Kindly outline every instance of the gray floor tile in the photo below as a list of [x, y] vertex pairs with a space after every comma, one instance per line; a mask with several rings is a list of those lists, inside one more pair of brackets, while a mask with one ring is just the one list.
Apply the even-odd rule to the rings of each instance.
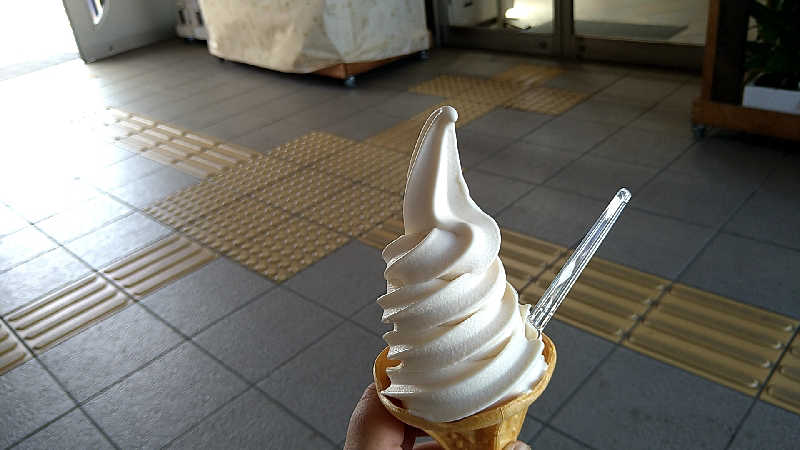
[[574, 119], [567, 117], [560, 117], [544, 125], [522, 139], [526, 141], [554, 148], [582, 153], [591, 148], [617, 130], [619, 126]]
[[552, 116], [530, 112], [498, 107], [464, 126], [464, 130], [476, 131], [494, 136], [498, 136], [511, 139], [517, 139], [531, 132], [553, 118]]
[[192, 425], [210, 413], [247, 387], [243, 382], [191, 344], [186, 343], [136, 373], [84, 405], [86, 411], [121, 448], [144, 447], [160, 447], [178, 436]]
[[360, 112], [328, 126], [323, 127], [323, 130], [336, 135], [354, 140], [360, 141], [377, 134], [387, 129], [392, 127], [402, 121], [400, 118], [388, 115], [382, 112], [372, 109]]
[[352, 116], [360, 110], [358, 107], [341, 101], [345, 96], [337, 96], [332, 100], [314, 105], [315, 106], [293, 114], [287, 115], [285, 120], [297, 123], [297, 124], [310, 127], [313, 129], [318, 129], [338, 123]]
[[28, 222], [15, 213], [6, 206], [0, 205], [0, 237], [13, 233], [28, 226]]
[[629, 123], [646, 111], [646, 107], [632, 104], [589, 99], [566, 112], [563, 116], [574, 119], [591, 121], [616, 125], [625, 125]]
[[498, 58], [489, 52], [477, 54], [472, 52], [463, 54], [456, 58], [447, 68], [448, 73], [488, 78], [517, 64], [513, 59]]
[[505, 148], [515, 140], [513, 139], [494, 136], [479, 132], [460, 129], [457, 132], [457, 143], [461, 165], [465, 169], [477, 166], [480, 162], [493, 155]]
[[591, 448], [557, 431], [550, 427], [546, 427], [533, 444], [534, 448], [538, 448], [552, 450], [587, 450]]
[[673, 136], [678, 136], [688, 138], [692, 138], [691, 121], [691, 114], [690, 110], [686, 110], [666, 108], [653, 108], [629, 124], [632, 127], [655, 132], [669, 133]]
[[543, 424], [534, 418], [527, 415], [517, 439], [522, 442], [529, 443], [533, 442], [533, 439], [537, 433], [541, 430]]
[[20, 449], [72, 449], [76, 450], [91, 449], [112, 449], [113, 447], [86, 417], [81, 411], [76, 409], [46, 427], [13, 448]]
[[505, 208], [532, 189], [534, 185], [500, 176], [473, 170], [465, 173], [464, 176], [472, 198], [487, 214], [494, 216], [499, 211]]
[[605, 203], [569, 193], [555, 190], [545, 187], [539, 187], [515, 203], [496, 218], [500, 225], [524, 233], [565, 246], [571, 246], [577, 243], [585, 234], [605, 207]]
[[800, 318], [800, 304], [797, 300], [800, 296], [800, 279], [796, 275], [800, 262], [800, 251], [776, 246], [722, 233], [716, 237], [711, 244], [689, 268], [680, 281], [744, 302], [796, 318]]
[[799, 158], [794, 158], [794, 163], [786, 160], [778, 171], [770, 177], [754, 196], [750, 198], [727, 226], [726, 230], [758, 239], [770, 241], [800, 250], [800, 236], [797, 232], [800, 227], [800, 198], [797, 194], [800, 190], [800, 180], [797, 176]]
[[[621, 264], [670, 279], [674, 279], [698, 253], [715, 231], [711, 228], [688, 224], [680, 221], [651, 214], [629, 207], [622, 215], [598, 251], [598, 255]], [[635, 196], [633, 201], [638, 201]]]
[[712, 179], [717, 182], [724, 183], [760, 183], [770, 171], [781, 162], [783, 156], [780, 152], [750, 145], [740, 141], [724, 138], [710, 137], [696, 143], [682, 156], [672, 164], [669, 168], [695, 174]]
[[119, 220], [112, 222], [93, 232], [66, 244], [66, 247], [95, 268], [99, 269], [117, 259], [127, 255], [169, 234], [170, 230], [154, 221], [139, 213], [134, 213]]
[[764, 402], [758, 401], [739, 430], [729, 449], [734, 450], [751, 450], [789, 448], [795, 447], [800, 440], [800, 416]]
[[360, 111], [368, 108], [377, 107], [386, 103], [387, 100], [398, 94], [395, 90], [383, 89], [375, 87], [370, 89], [348, 89], [340, 95], [336, 97], [336, 102], [348, 109], [353, 109]]
[[16, 368], [0, 377], [0, 390], [3, 400], [0, 404], [0, 446], [5, 448], [72, 408], [74, 404], [36, 360], [31, 360], [21, 366]]
[[46, 178], [35, 180], [36, 174], [31, 174], [31, 185], [24, 185], [14, 186], [13, 191], [0, 193], [0, 197], [4, 195], [6, 204], [18, 215], [34, 223], [58, 213], [98, 195], [97, 191], [85, 183], [71, 180], [51, 180]]
[[64, 161], [67, 165], [63, 167], [64, 173], [76, 177], [84, 177], [101, 169], [121, 161], [135, 156], [135, 153], [123, 149], [119, 147], [113, 142], [108, 142], [99, 137], [94, 137], [82, 135], [75, 142], [65, 143], [69, 150], [69, 161]]
[[607, 87], [621, 78], [619, 74], [598, 71], [576, 70], [567, 70], [543, 84], [546, 86], [581, 92], [591, 93]]
[[656, 169], [618, 162], [590, 156], [586, 156], [574, 162], [556, 176], [547, 182], [547, 185], [579, 193], [602, 200], [609, 200], [620, 187], [627, 187], [635, 195], [641, 186], [656, 174]]
[[132, 182], [154, 172], [163, 168], [163, 165], [152, 160], [139, 156], [134, 156], [97, 171], [87, 176], [86, 180], [90, 183], [106, 191], [110, 191], [116, 188]]
[[194, 272], [144, 298], [142, 302], [155, 313], [187, 335], [192, 335], [259, 295], [264, 293], [274, 285], [269, 280], [244, 268], [239, 265], [224, 258], [219, 258]]
[[680, 83], [673, 81], [641, 78], [629, 76], [617, 81], [597, 94], [597, 98], [612, 101], [631, 102], [641, 104], [646, 106], [650, 106], [663, 99], [679, 88]]
[[368, 329], [375, 334], [380, 337], [387, 332], [392, 330], [393, 326], [392, 324], [386, 324], [382, 322], [383, 309], [375, 302], [369, 304], [356, 314], [352, 316], [352, 320], [358, 323]]
[[158, 91], [148, 95], [137, 98], [122, 104], [119, 106], [126, 111], [138, 114], [148, 115], [154, 110], [163, 105], [164, 105], [182, 100], [192, 95], [191, 93], [179, 92], [170, 92]]
[[33, 301], [44, 294], [70, 282], [89, 272], [91, 270], [62, 248], [58, 248], [18, 266], [0, 275], [0, 314], [5, 314]]
[[596, 448], [651, 449], [656, 442], [658, 447], [666, 449], [703, 448], [723, 448], [752, 400], [747, 396], [626, 349], [620, 348], [608, 359], [553, 420], [552, 425]]
[[662, 100], [658, 105], [659, 110], [668, 108], [689, 111], [691, 110], [694, 100], [699, 98], [701, 89], [699, 85], [688, 83], [690, 84], [685, 84]]
[[661, 133], [655, 133], [630, 127], [626, 127], [617, 132], [591, 151], [591, 155], [604, 157], [615, 160], [659, 169], [665, 166], [688, 149], [694, 141], [690, 138]]
[[250, 133], [286, 118], [293, 113], [309, 107], [305, 104], [289, 103], [282, 109], [282, 97], [253, 108], [239, 113], [213, 124], [201, 130], [203, 133], [219, 137], [223, 139], [233, 139]]
[[246, 378], [252, 381], [258, 381], [343, 320], [291, 292], [282, 288], [276, 288], [249, 305], [227, 317], [199, 334], [194, 338], [198, 343]]
[[543, 183], [558, 173], [577, 158], [576, 154], [553, 149], [526, 142], [516, 142], [482, 162], [477, 166], [482, 170], [506, 177], [511, 176], [533, 183]]
[[636, 194], [636, 204], [639, 208], [670, 216], [690, 222], [715, 227], [721, 225], [752, 192], [755, 187], [749, 186], [717, 183], [697, 175], [671, 170], [666, 170], [653, 179], [646, 187]]
[[58, 241], [64, 243], [95, 230], [107, 223], [132, 211], [129, 207], [105, 195], [101, 195], [38, 223], [37, 227]]
[[113, 195], [130, 204], [138, 208], [143, 209], [160, 200], [176, 192], [199, 182], [199, 179], [172, 168], [168, 167], [164, 168], [130, 183], [110, 191]]
[[383, 275], [385, 264], [381, 258], [380, 251], [354, 240], [293, 277], [286, 283], [288, 287], [317, 302], [347, 317], [386, 292], [386, 285]]
[[42, 355], [41, 360], [62, 383], [69, 392], [79, 401], [83, 401], [113, 383], [122, 378], [165, 351], [179, 343], [182, 338], [139, 306], [134, 304], [55, 347]]
[[191, 113], [182, 119], [184, 126], [194, 130], [202, 129], [224, 120], [232, 116], [247, 112], [249, 110], [288, 94], [292, 91], [284, 89], [271, 89], [267, 86], [261, 88], [255, 89], [218, 102], [203, 109]]
[[189, 449], [206, 448], [227, 448], [292, 449], [308, 448], [319, 449], [334, 449], [333, 445], [327, 440], [292, 417], [256, 390], [250, 390], [207, 418], [197, 426], [174, 442], [168, 447]]
[[545, 422], [549, 421], [558, 409], [586, 378], [595, 367], [606, 357], [613, 347], [612, 343], [584, 332], [554, 319], [548, 326], [546, 334], [552, 339], [558, 353], [554, 375], [544, 393], [529, 407], [528, 414], [537, 419]]
[[305, 125], [286, 120], [281, 120], [251, 132], [242, 136], [232, 139], [232, 142], [242, 145], [261, 152], [267, 152], [282, 144], [290, 141], [302, 135], [309, 133], [313, 130]]
[[[353, 409], [367, 385], [373, 380], [372, 369], [375, 358], [385, 345], [381, 339], [349, 323], [345, 323], [340, 327], [264, 380], [259, 386], [295, 413], [304, 419], [334, 442], [340, 442], [345, 438], [348, 422]], [[325, 407], [320, 407], [320, 399], [324, 399]]]
[[409, 92], [400, 92], [373, 107], [376, 110], [384, 114], [402, 119], [408, 119], [432, 106], [444, 101], [443, 97], [420, 94]]
[[0, 273], [28, 260], [51, 249], [55, 248], [56, 244], [44, 234], [32, 226], [30, 226], [7, 236], [0, 238]]
[[150, 113], [157, 119], [173, 123], [183, 126], [182, 118], [187, 117], [192, 113], [219, 102], [245, 92], [253, 90], [252, 84], [242, 83], [237, 81], [233, 81], [215, 86], [211, 89], [198, 92], [182, 100], [165, 104], [153, 109]]

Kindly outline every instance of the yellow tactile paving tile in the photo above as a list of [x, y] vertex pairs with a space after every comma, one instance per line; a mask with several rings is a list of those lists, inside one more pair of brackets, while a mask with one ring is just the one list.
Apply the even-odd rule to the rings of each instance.
[[456, 98], [479, 103], [486, 103], [494, 106], [501, 104], [522, 92], [526, 87], [518, 83], [502, 80], [460, 75], [442, 75], [419, 84], [410, 88], [411, 92], [440, 96], [450, 98]]
[[136, 298], [140, 298], [172, 281], [196, 270], [216, 257], [214, 253], [178, 235], [172, 235], [143, 249], [125, 257], [121, 260], [101, 270], [101, 271]]
[[402, 197], [384, 192], [362, 185], [358, 185], [347, 189], [334, 195], [324, 202], [316, 207], [312, 208], [301, 214], [305, 218], [341, 233], [356, 237], [371, 229], [377, 224], [398, 213], [402, 208]]
[[250, 196], [263, 201], [270, 205], [295, 213], [299, 213], [324, 202], [339, 192], [353, 186], [351, 182], [341, 177], [336, 177], [309, 169], [305, 169], [290, 176], [280, 181], [248, 193]]
[[385, 168], [399, 164], [408, 164], [408, 157], [392, 151], [364, 143], [359, 143], [332, 157], [321, 160], [312, 165], [314, 169], [345, 178], [352, 181], [360, 181], [373, 175], [382, 173]]
[[800, 414], [800, 339], [795, 338], [793, 342], [789, 347], [780, 361], [761, 394], [761, 399]]
[[762, 386], [797, 328], [799, 322], [783, 316], [683, 285], [675, 285], [663, 296], [655, 307], [650, 310], [625, 343], [629, 347], [751, 395], [755, 395]]
[[402, 216], [396, 216], [388, 219], [378, 226], [373, 228], [359, 238], [360, 241], [377, 249], [382, 250], [391, 242], [403, 234], [404, 229]]
[[213, 138], [200, 135], [169, 124], [160, 123], [154, 120], [112, 108], [107, 110], [104, 120], [104, 126], [100, 133], [116, 141], [123, 148], [140, 153], [145, 157], [152, 159], [163, 164], [167, 164], [198, 177], [205, 178], [242, 163], [247, 162], [257, 157], [259, 153], [249, 149], [220, 142]]
[[155, 203], [144, 210], [148, 214], [160, 221], [178, 230], [183, 230], [186, 226], [218, 209], [229, 206], [244, 194], [221, 186], [209, 183], [201, 183], [189, 187]]
[[[613, 341], [618, 342], [632, 329], [668, 284], [666, 280], [594, 257], [578, 280], [555, 316], [565, 322]], [[557, 274], [565, 260], [562, 259], [539, 277], [522, 292], [523, 303], [536, 303]]]
[[341, 234], [331, 231], [324, 227], [265, 204], [261, 201], [243, 198], [230, 207], [219, 210], [207, 217], [203, 221], [188, 227], [186, 234], [203, 244], [225, 254], [256, 271], [276, 281], [283, 281], [346, 243], [349, 239]]
[[544, 87], [534, 87], [524, 93], [509, 100], [505, 105], [506, 107], [545, 114], [554, 115], [560, 114], [570, 109], [587, 98], [587, 94], [583, 93], [554, 88]]
[[120, 310], [132, 302], [131, 299], [99, 275], [93, 274], [10, 314], [6, 318], [9, 324], [28, 345], [35, 352], [40, 353], [77, 333], [90, 325], [99, 321]]
[[374, 173], [361, 181], [365, 184], [400, 196], [404, 195], [407, 180], [408, 166], [409, 164], [407, 158], [396, 162], [393, 165], [384, 167], [381, 171]]
[[261, 156], [248, 163], [229, 171], [224, 172], [214, 176], [208, 180], [212, 189], [222, 188], [244, 194], [259, 190], [288, 178], [298, 172], [303, 166], [287, 161], [275, 158]]
[[501, 241], [500, 256], [506, 271], [508, 281], [518, 290], [523, 289], [529, 281], [538, 275], [549, 265], [553, 264], [566, 250], [565, 248], [525, 235], [501, 228]]
[[309, 165], [344, 152], [358, 144], [357, 142], [327, 133], [321, 132], [313, 132], [295, 139], [276, 148], [268, 152], [269, 157], [281, 159], [303, 166]]
[[30, 353], [11, 331], [6, 327], [4, 323], [0, 322], [0, 375], [18, 366], [31, 358]]
[[563, 69], [556, 67], [542, 65], [528, 64], [519, 64], [493, 76], [492, 79], [516, 83], [525, 86], [533, 86], [544, 82], [555, 77], [563, 72]]

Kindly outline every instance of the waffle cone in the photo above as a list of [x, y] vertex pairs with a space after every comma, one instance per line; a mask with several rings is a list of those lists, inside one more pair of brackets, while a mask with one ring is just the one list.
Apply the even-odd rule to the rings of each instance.
[[556, 365], [556, 352], [553, 342], [543, 334], [544, 347], [543, 354], [548, 367], [544, 373], [529, 392], [501, 404], [459, 420], [451, 422], [432, 422], [413, 415], [406, 409], [398, 406], [399, 402], [383, 395], [382, 391], [390, 385], [390, 380], [386, 372], [387, 368], [399, 364], [399, 362], [387, 359], [388, 347], [384, 349], [376, 359], [373, 372], [379, 398], [386, 409], [397, 419], [409, 425], [423, 430], [440, 444], [445, 450], [458, 449], [462, 450], [483, 449], [502, 450], [507, 444], [515, 441], [522, 427], [528, 408], [541, 394], [548, 384]]

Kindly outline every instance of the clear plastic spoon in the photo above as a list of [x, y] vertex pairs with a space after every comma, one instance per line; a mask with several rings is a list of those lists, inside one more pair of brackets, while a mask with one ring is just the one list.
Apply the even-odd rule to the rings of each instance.
[[570, 290], [604, 239], [631, 198], [631, 194], [627, 189], [623, 188], [618, 191], [601, 216], [600, 216], [543, 294], [529, 315], [527, 319], [532, 326], [537, 329], [540, 339], [543, 330]]

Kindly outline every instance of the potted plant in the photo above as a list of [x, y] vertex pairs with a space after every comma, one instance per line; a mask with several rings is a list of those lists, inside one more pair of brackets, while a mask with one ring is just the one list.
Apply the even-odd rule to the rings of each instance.
[[751, 81], [744, 87], [743, 106], [796, 114], [800, 114], [800, 0], [768, 0], [766, 4], [756, 0], [750, 0], [750, 12], [757, 25], [756, 40], [747, 42], [745, 63]]

